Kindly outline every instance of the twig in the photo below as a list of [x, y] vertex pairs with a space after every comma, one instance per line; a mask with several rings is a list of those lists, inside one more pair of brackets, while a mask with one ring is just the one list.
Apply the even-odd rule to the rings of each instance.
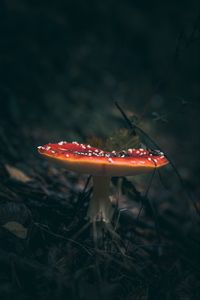
[[[115, 103], [116, 107], [120, 110], [121, 114], [123, 112], [122, 116], [124, 117], [125, 115], [125, 120], [127, 120], [128, 119], [128, 123], [131, 130], [133, 130], [132, 131], [134, 135], [137, 129], [139, 133], [140, 133], [146, 138], [158, 149], [163, 152], [164, 152], [160, 146], [142, 129], [135, 124], [134, 124], [129, 120], [125, 113], [116, 101]], [[187, 198], [191, 201], [196, 212], [200, 217], [200, 212], [195, 201], [194, 201], [186, 188], [183, 180], [180, 174], [176, 168], [174, 164], [169, 156], [165, 154], [165, 156], [169, 162], [175, 173], [184, 191], [187, 196]], [[130, 125], [131, 123], [131, 127]]]
[[77, 245], [81, 248], [91, 256], [92, 254], [88, 249], [78, 242], [72, 239], [64, 237], [64, 236], [57, 234], [53, 232], [48, 229], [47, 229], [42, 225], [38, 223], [34, 223], [34, 225], [38, 227], [49, 234], [57, 238], [59, 238], [67, 241], [71, 243], [73, 243]]

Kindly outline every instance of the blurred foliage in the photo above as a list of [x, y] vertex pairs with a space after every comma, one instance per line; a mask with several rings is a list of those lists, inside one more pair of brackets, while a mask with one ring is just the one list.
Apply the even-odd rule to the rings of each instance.
[[128, 148], [140, 148], [141, 143], [140, 142], [139, 136], [137, 134], [136, 136], [130, 133], [130, 130], [126, 129], [119, 129], [115, 134], [108, 138], [107, 142], [106, 140], [106, 144], [105, 148], [109, 151], [115, 150], [116, 151], [124, 150], [128, 150]]
[[113, 151], [128, 150], [128, 148], [139, 148], [140, 144], [141, 144], [138, 136], [132, 136], [134, 135], [130, 134], [130, 130], [123, 128], [124, 129], [120, 129], [111, 135], [108, 139], [104, 140], [100, 138], [94, 136], [87, 138], [87, 143], [88, 143], [95, 147], [108, 151]]

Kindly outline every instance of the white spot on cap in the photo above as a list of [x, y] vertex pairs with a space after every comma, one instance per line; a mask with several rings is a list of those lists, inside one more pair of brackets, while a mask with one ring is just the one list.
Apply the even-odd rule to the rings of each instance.
[[62, 145], [64, 144], [64, 141], [61, 141], [57, 144]]
[[111, 164], [112, 163], [114, 162], [112, 158], [108, 158], [108, 160]]

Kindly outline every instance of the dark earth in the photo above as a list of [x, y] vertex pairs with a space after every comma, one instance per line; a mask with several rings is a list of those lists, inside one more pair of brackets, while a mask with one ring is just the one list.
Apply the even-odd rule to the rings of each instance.
[[[200, 3], [196, 0], [187, 1], [109, 0], [56, 0], [0, 0], [0, 300], [15, 300], [97, 300], [103, 299], [130, 300], [200, 300], [200, 205], [199, 166], [200, 140], [199, 136], [200, 120], [199, 116], [200, 110]], [[126, 178], [113, 177], [110, 191], [116, 207], [111, 229], [105, 228], [100, 239], [96, 235], [98, 224], [89, 224], [85, 218], [92, 191], [92, 182], [89, 176], [70, 172], [62, 166], [58, 166], [40, 156], [37, 151], [38, 146], [63, 140], [89, 144], [107, 150], [122, 151], [131, 148], [148, 148], [152, 153], [163, 151], [171, 163], [159, 172]]]

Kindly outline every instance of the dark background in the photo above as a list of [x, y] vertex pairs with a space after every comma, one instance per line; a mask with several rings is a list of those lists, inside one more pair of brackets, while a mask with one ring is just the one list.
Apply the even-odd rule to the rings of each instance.
[[[105, 139], [124, 126], [123, 120], [114, 103], [118, 101], [129, 117], [133, 117], [138, 123], [160, 146], [170, 157], [184, 180], [184, 187], [190, 195], [190, 201], [186, 196], [180, 183], [177, 179], [172, 168], [168, 170], [165, 179], [172, 192], [157, 194], [157, 198], [169, 201], [171, 211], [180, 213], [175, 227], [188, 237], [193, 232], [199, 232], [199, 226], [193, 204], [199, 209], [199, 161], [200, 141], [199, 136], [200, 90], [199, 86], [200, 72], [200, 6], [198, 0], [189, 1], [107, 0], [77, 0], [71, 1], [65, 0], [49, 1], [0, 0], [0, 108], [1, 204], [12, 203], [16, 201], [31, 208], [30, 204], [24, 203], [34, 192], [34, 186], [25, 188], [17, 185], [8, 170], [7, 165], [18, 168], [34, 179], [36, 188], [42, 179], [49, 165], [37, 155], [36, 146], [52, 141], [66, 140], [84, 142], [93, 136]], [[3, 280], [3, 294], [6, 298], [10, 296], [6, 288], [10, 283], [6, 276], [0, 275]], [[175, 299], [175, 296], [163, 296], [144, 298], [138, 296], [138, 299]], [[193, 256], [192, 249], [198, 246], [196, 241], [194, 245], [188, 242], [189, 257]], [[47, 183], [55, 193], [58, 186], [48, 179]], [[3, 235], [2, 251], [8, 251], [8, 247]], [[188, 291], [188, 298], [176, 298], [179, 299], [198, 299]], [[144, 189], [144, 181], [139, 178], [139, 188]], [[184, 272], [195, 277], [194, 272], [188, 269]], [[15, 252], [23, 256], [15, 247], [18, 242], [13, 241]], [[20, 299], [29, 299], [27, 291]], [[192, 282], [197, 290], [196, 281], [192, 278]], [[198, 266], [199, 260], [195, 260], [194, 265]], [[62, 299], [62, 296], [53, 296], [57, 299]], [[156, 188], [151, 191], [156, 196]], [[174, 230], [169, 226], [166, 230]], [[82, 188], [84, 180], [80, 181]], [[64, 189], [58, 192], [66, 193]], [[57, 225], [59, 218], [55, 217]], [[52, 223], [52, 229], [57, 228]], [[48, 220], [49, 224], [52, 216]], [[191, 212], [192, 216], [187, 215]]]
[[[198, 137], [199, 117], [199, 6], [198, 1], [91, 1], [11, 1], [1, 1], [0, 12], [1, 32], [0, 69], [1, 83], [0, 87], [2, 108], [0, 116], [13, 126], [17, 124], [26, 128], [30, 135], [35, 136], [42, 142], [60, 138], [68, 139], [91, 135], [107, 135], [116, 130], [116, 113], [113, 102], [117, 100], [127, 109], [137, 114], [141, 121], [150, 121], [151, 130], [155, 131], [155, 136], [160, 135], [162, 144], [184, 170], [184, 177], [188, 172], [196, 177], [199, 141]], [[155, 113], [164, 116], [165, 121], [156, 117]]]

